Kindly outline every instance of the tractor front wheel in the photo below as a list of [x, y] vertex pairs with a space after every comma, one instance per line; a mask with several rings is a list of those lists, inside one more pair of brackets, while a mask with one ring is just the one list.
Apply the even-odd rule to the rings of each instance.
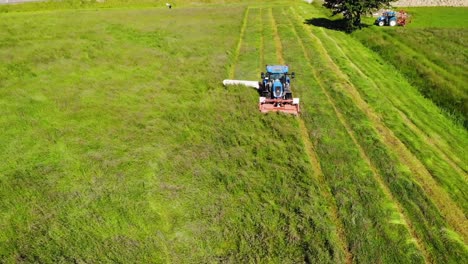
[[384, 26], [385, 22], [384, 24], [384, 21], [379, 21], [378, 24], [378, 26]]

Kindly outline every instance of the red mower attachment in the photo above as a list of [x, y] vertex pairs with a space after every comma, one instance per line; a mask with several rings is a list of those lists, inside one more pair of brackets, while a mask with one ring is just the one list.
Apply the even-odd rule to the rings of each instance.
[[401, 26], [405, 26], [411, 22], [410, 17], [410, 15], [404, 10], [400, 10], [398, 14], [397, 24]]
[[287, 99], [268, 99], [265, 97], [260, 97], [259, 100], [259, 108], [260, 112], [264, 113], [273, 112], [281, 112], [289, 114], [298, 115], [300, 112], [299, 102], [299, 98]]

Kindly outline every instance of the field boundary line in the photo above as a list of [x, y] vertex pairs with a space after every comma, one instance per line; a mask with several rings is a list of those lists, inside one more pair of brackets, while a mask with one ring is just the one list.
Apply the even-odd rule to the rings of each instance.
[[[395, 136], [392, 130], [385, 126], [378, 115], [372, 109], [362, 98], [354, 85], [350, 81], [348, 77], [341, 71], [338, 65], [336, 65], [324, 47], [320, 39], [309, 31], [320, 44], [324, 51], [327, 59], [332, 63], [331, 66], [336, 69], [337, 74], [346, 81], [346, 86], [350, 89], [342, 89], [350, 95], [352, 99], [362, 112], [367, 115], [379, 133], [383, 142], [388, 148], [393, 150], [401, 164], [405, 164], [411, 171], [413, 175], [417, 178], [418, 182], [429, 196], [429, 198], [435, 202], [441, 213], [448, 223], [451, 226], [462, 235], [464, 241], [466, 241], [468, 234], [468, 224], [465, 216], [463, 212], [442, 187], [436, 181], [424, 165], [404, 144], [397, 136]], [[325, 34], [324, 29], [319, 29]], [[351, 65], [354, 62], [350, 61]], [[337, 43], [332, 39], [335, 44]], [[343, 51], [338, 47], [341, 52]]]
[[[301, 136], [308, 159], [313, 168], [319, 183], [325, 187], [325, 191], [322, 192], [325, 197], [329, 201], [332, 220], [336, 227], [336, 233], [342, 249], [345, 255], [345, 260], [347, 264], [352, 263], [353, 258], [352, 254], [349, 250], [344, 226], [343, 222], [340, 218], [336, 202], [326, 181], [321, 167], [319, 159], [312, 142], [307, 128], [303, 119], [299, 116], [298, 120]], [[278, 33], [276, 22], [272, 13], [272, 9], [270, 7], [270, 14], [275, 41], [277, 57], [280, 64], [284, 64], [283, 51], [281, 40]]]
[[[353, 142], [356, 146], [361, 156], [371, 170], [374, 178], [389, 201], [395, 205], [394, 207], [408, 232], [408, 235], [413, 238], [414, 244], [421, 253], [426, 263], [431, 263], [430, 258], [425, 248], [413, 226], [412, 222], [408, 218], [404, 212], [404, 210], [400, 203], [396, 200], [391, 191], [383, 179], [382, 175], [378, 171], [369, 158], [362, 147], [357, 140], [355, 135], [345, 118], [332, 99], [332, 98], [324, 86], [312, 64], [310, 63], [311, 59], [307, 53], [306, 49], [294, 27], [293, 30], [297, 40], [300, 44], [302, 48], [304, 56], [307, 60], [307, 64], [311, 70], [321, 89], [327, 98], [341, 124], [345, 127], [347, 133], [351, 138]], [[313, 34], [302, 25], [302, 26], [311, 37], [316, 38]], [[294, 9], [290, 8], [294, 16], [298, 16]], [[326, 52], [321, 41], [320, 44], [324, 50]]]
[[228, 73], [229, 79], [233, 79], [235, 75], [235, 68], [237, 64], [239, 56], [243, 38], [244, 38], [246, 26], [247, 24], [250, 7], [248, 6], [247, 6], [243, 17], [241, 29], [239, 35], [239, 39], [236, 48], [234, 52], [233, 57], [231, 60], [231, 64]]

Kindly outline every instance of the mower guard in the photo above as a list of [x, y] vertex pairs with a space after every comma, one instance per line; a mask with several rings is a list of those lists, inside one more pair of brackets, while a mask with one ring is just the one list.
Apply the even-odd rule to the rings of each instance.
[[260, 97], [259, 100], [259, 108], [260, 112], [264, 113], [273, 112], [281, 112], [289, 114], [297, 115], [300, 113], [299, 98], [295, 98], [287, 100], [283, 99], [268, 99], [265, 97]]

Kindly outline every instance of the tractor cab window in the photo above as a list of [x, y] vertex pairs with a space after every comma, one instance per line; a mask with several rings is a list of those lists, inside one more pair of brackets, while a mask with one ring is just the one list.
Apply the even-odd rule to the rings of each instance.
[[284, 76], [284, 74], [282, 73], [271, 73], [270, 75], [270, 79], [274, 80], [279, 79], [281, 80]]

